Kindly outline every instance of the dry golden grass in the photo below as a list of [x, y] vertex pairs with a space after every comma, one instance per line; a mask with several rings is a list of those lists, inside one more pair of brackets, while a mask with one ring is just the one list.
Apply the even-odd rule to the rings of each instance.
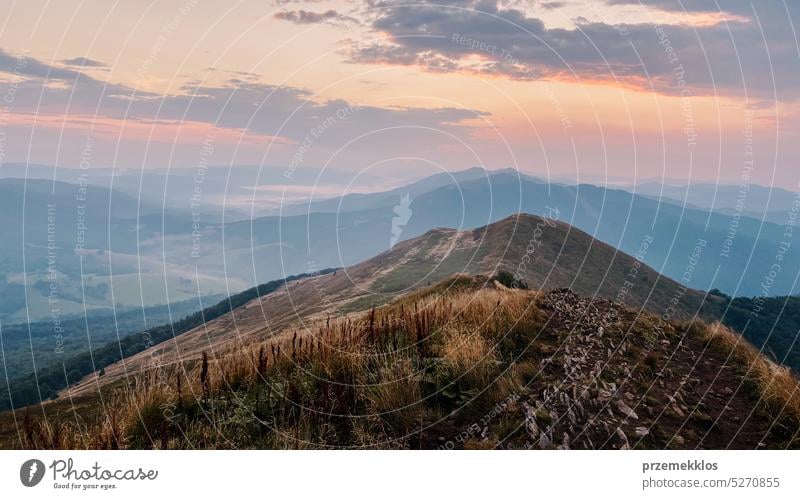
[[[89, 424], [29, 425], [25, 446], [43, 448], [258, 448], [292, 449], [341, 447], [394, 448], [430, 448], [439, 445], [443, 436], [425, 428], [436, 422], [447, 421], [451, 432], [474, 424], [504, 400], [524, 394], [524, 386], [537, 375], [541, 353], [536, 350], [547, 315], [536, 306], [538, 292], [497, 288], [477, 279], [457, 278], [458, 287], [438, 285], [404, 297], [396, 302], [367, 312], [320, 321], [303, 330], [290, 330], [267, 341], [239, 347], [179, 364], [153, 366], [137, 375], [135, 385], [122, 388]], [[709, 327], [698, 325], [698, 332], [709, 344], [731, 355], [783, 432], [795, 432], [800, 424], [800, 390], [794, 375], [764, 358], [736, 334], [719, 325]], [[510, 432], [520, 424], [504, 412], [497, 421]], [[469, 441], [467, 447], [491, 444]]]
[[465, 382], [477, 385], [484, 385], [496, 370], [496, 359], [488, 342], [477, 331], [461, 335], [456, 329], [449, 327], [444, 334], [442, 350], [443, 361], [442, 366], [452, 378], [464, 378]]
[[419, 383], [414, 379], [415, 369], [409, 359], [398, 359], [394, 364], [390, 363], [377, 370], [377, 383], [368, 389], [365, 394], [369, 402], [368, 406], [372, 413], [389, 417], [392, 422], [407, 427], [411, 425], [419, 410], [415, 405], [420, 403], [422, 395]]
[[[434, 408], [450, 411], [462, 402], [436, 399], [442, 391], [450, 396], [475, 398], [474, 392], [492, 385], [485, 395], [486, 403], [502, 397], [519, 385], [514, 374], [500, 375], [500, 367], [520, 354], [508, 340], [526, 329], [535, 330], [534, 292], [484, 288], [474, 282], [469, 292], [421, 292], [367, 313], [330, 319], [302, 331], [290, 331], [266, 342], [237, 348], [220, 355], [178, 365], [152, 366], [138, 375], [134, 387], [119, 392], [113, 402], [113, 409], [105, 410], [93, 427], [73, 432], [78, 436], [68, 440], [33, 443], [37, 447], [141, 448], [254, 446], [293, 448], [328, 446], [360, 446], [403, 447], [403, 438], [415, 432], [421, 421], [443, 416]], [[261, 435], [256, 438], [238, 438], [250, 431]], [[474, 401], [469, 407], [479, 411], [482, 405]]]

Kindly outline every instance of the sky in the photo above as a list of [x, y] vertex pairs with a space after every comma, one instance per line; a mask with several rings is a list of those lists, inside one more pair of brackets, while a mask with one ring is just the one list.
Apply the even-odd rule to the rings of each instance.
[[411, 0], [248, 0], [224, 2], [204, 0], [4, 1], [0, 31], [0, 163], [28, 163], [89, 168], [191, 168], [207, 164], [281, 169], [289, 187], [299, 169], [333, 169], [354, 177], [385, 179], [386, 185], [441, 172], [480, 166], [490, 169], [511, 168], [537, 175], [591, 181], [628, 179], [763, 184], [798, 190], [800, 141], [800, 47], [793, 23], [800, 20], [800, 2], [720, 0], [445, 0], [431, 3]]

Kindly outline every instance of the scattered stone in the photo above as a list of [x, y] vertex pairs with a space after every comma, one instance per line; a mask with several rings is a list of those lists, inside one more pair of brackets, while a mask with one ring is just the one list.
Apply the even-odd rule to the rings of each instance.
[[628, 406], [623, 400], [619, 400], [616, 402], [616, 406], [619, 411], [627, 417], [632, 418], [630, 419], [639, 420], [638, 416], [633, 409]]
[[539, 428], [537, 422], [536, 423], [535, 410], [527, 403], [523, 401], [522, 406], [524, 417], [525, 429], [533, 442], [539, 435]]
[[560, 448], [564, 450], [569, 450], [570, 448], [570, 440], [568, 432], [564, 432], [561, 445]]
[[618, 427], [616, 430], [616, 434], [618, 437], [622, 442], [620, 449], [630, 449], [630, 447], [629, 442], [627, 437], [622, 429]]
[[539, 448], [541, 449], [545, 449], [550, 448], [551, 444], [551, 440], [550, 439], [545, 432], [540, 433], [539, 444]]

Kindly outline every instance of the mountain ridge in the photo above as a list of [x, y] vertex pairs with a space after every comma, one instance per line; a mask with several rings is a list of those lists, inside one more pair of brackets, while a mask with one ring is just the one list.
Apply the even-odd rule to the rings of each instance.
[[[644, 239], [652, 237], [654, 242], [643, 256], [646, 264], [679, 281], [697, 241], [702, 239], [708, 243], [691, 283], [693, 288], [708, 290], [716, 288], [732, 296], [758, 295], [763, 275], [769, 271], [769, 263], [785, 241], [785, 227], [745, 217], [735, 220], [732, 216], [692, 209], [635, 195], [622, 189], [610, 189], [584, 184], [578, 185], [550, 184], [501, 172], [485, 177], [439, 187], [410, 200], [410, 215], [399, 236], [400, 240], [417, 237], [433, 227], [476, 228], [521, 212], [543, 216], [548, 207], [560, 209], [562, 220], [629, 254], [635, 254]], [[389, 248], [393, 225], [393, 207], [401, 201], [399, 193], [397, 199], [377, 197], [378, 205], [365, 211], [352, 210], [344, 204], [339, 211], [330, 213], [316, 212], [282, 218], [268, 217], [227, 225], [224, 233], [231, 250], [246, 252], [261, 260], [280, 259], [289, 271], [303, 271], [306, 260], [315, 260], [320, 266], [343, 267], [355, 264]], [[775, 295], [793, 293], [793, 276], [800, 271], [800, 259], [792, 253], [786, 256], [784, 270], [775, 280], [772, 290]], [[209, 239], [222, 238], [221, 230], [210, 229]], [[236, 269], [238, 264], [232, 260], [228, 268]], [[259, 269], [269, 279], [271, 271]], [[302, 252], [289, 251], [298, 247]], [[242, 272], [254, 270], [242, 267]]]
[[[526, 253], [526, 246], [543, 226], [551, 232], [543, 232], [539, 252], [533, 255], [535, 265], [526, 266], [517, 276], [533, 289], [550, 290], [570, 288], [581, 294], [615, 300], [637, 309], [664, 313], [676, 295], [685, 303], [674, 315], [675, 319], [689, 318], [699, 310], [704, 300], [703, 294], [693, 290], [682, 291], [678, 283], [659, 275], [655, 270], [576, 229], [565, 223], [526, 214], [520, 214], [474, 230], [434, 229], [417, 238], [400, 242], [395, 247], [359, 264], [322, 275], [316, 275], [288, 283], [278, 291], [244, 304], [223, 317], [208, 322], [176, 338], [175, 342], [164, 342], [107, 368], [102, 381], [91, 375], [61, 394], [75, 397], [95, 389], [97, 384], [117, 380], [146, 367], [154, 357], [167, 364], [198, 355], [203, 351], [223, 349], [275, 335], [291, 327], [303, 328], [306, 323], [326, 317], [361, 311], [390, 302], [408, 292], [460, 274], [489, 276], [504, 271], [515, 274]], [[594, 269], [607, 269], [604, 278]]]

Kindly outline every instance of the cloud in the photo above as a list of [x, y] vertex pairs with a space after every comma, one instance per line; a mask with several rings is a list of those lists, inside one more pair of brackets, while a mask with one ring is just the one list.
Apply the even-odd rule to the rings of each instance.
[[69, 66], [85, 67], [98, 68], [107, 68], [108, 66], [104, 63], [91, 59], [84, 57], [77, 57], [73, 58], [67, 59], [60, 61], [62, 65]]
[[606, 0], [607, 5], [641, 5], [646, 7], [655, 8], [667, 11], [678, 12], [702, 12], [709, 13], [726, 12], [734, 14], [741, 14], [748, 15], [752, 14], [752, 0], [726, 0], [722, 2], [718, 0]]
[[[728, 20], [700, 26], [685, 24], [657, 25], [658, 10], [676, 10], [685, 7], [694, 13], [719, 13], [715, 0], [642, 0], [643, 4], [653, 9], [653, 22], [630, 24], [578, 21], [573, 29], [548, 28], [543, 20], [521, 10], [490, 0], [452, 0], [436, 5], [389, 0], [368, 0], [366, 13], [373, 31], [377, 32], [376, 41], [355, 43], [348, 54], [352, 62], [406, 65], [413, 65], [434, 71], [457, 71], [515, 78], [537, 78], [587, 82], [602, 81], [669, 94], [733, 94], [755, 98], [768, 98], [774, 93], [780, 99], [796, 99], [800, 90], [800, 67], [792, 22], [800, 13], [800, 2], [793, 3], [788, 12], [776, 4], [757, 4], [736, 0], [723, 3]], [[639, 4], [641, 0], [609, 0], [609, 3]]]
[[[164, 95], [151, 92], [143, 92], [124, 85], [108, 83], [76, 71], [60, 69], [27, 57], [22, 81], [0, 82], [0, 93], [7, 93], [13, 84], [13, 101], [9, 107], [10, 114], [70, 117], [70, 122], [83, 117], [100, 122], [111, 120], [147, 123], [201, 123], [220, 128], [280, 139], [282, 143], [301, 143], [323, 126], [325, 132], [314, 138], [314, 143], [339, 145], [384, 129], [434, 130], [466, 136], [472, 128], [470, 121], [487, 117], [486, 112], [454, 107], [439, 108], [362, 106], [343, 100], [323, 100], [307, 89], [266, 84], [249, 79], [232, 78], [220, 84], [212, 85], [194, 82], [181, 88], [178, 92]], [[15, 69], [14, 58], [0, 51], [0, 72], [13, 74]], [[57, 74], [59, 83], [55, 86], [47, 74]]]
[[273, 0], [273, 4], [277, 6], [281, 6], [289, 4], [296, 4], [317, 3], [321, 3], [327, 0]]
[[289, 21], [298, 24], [311, 24], [328, 23], [333, 21], [344, 22], [356, 22], [354, 18], [347, 16], [341, 14], [335, 10], [331, 9], [323, 12], [313, 12], [300, 9], [293, 11], [282, 11], [273, 15], [274, 18]]
[[27, 56], [23, 54], [15, 55], [10, 54], [2, 49], [0, 49], [0, 72], [11, 74], [17, 76], [25, 76], [43, 79], [44, 78], [55, 80], [74, 80], [81, 76], [80, 72], [70, 69], [49, 65], [38, 60]]

